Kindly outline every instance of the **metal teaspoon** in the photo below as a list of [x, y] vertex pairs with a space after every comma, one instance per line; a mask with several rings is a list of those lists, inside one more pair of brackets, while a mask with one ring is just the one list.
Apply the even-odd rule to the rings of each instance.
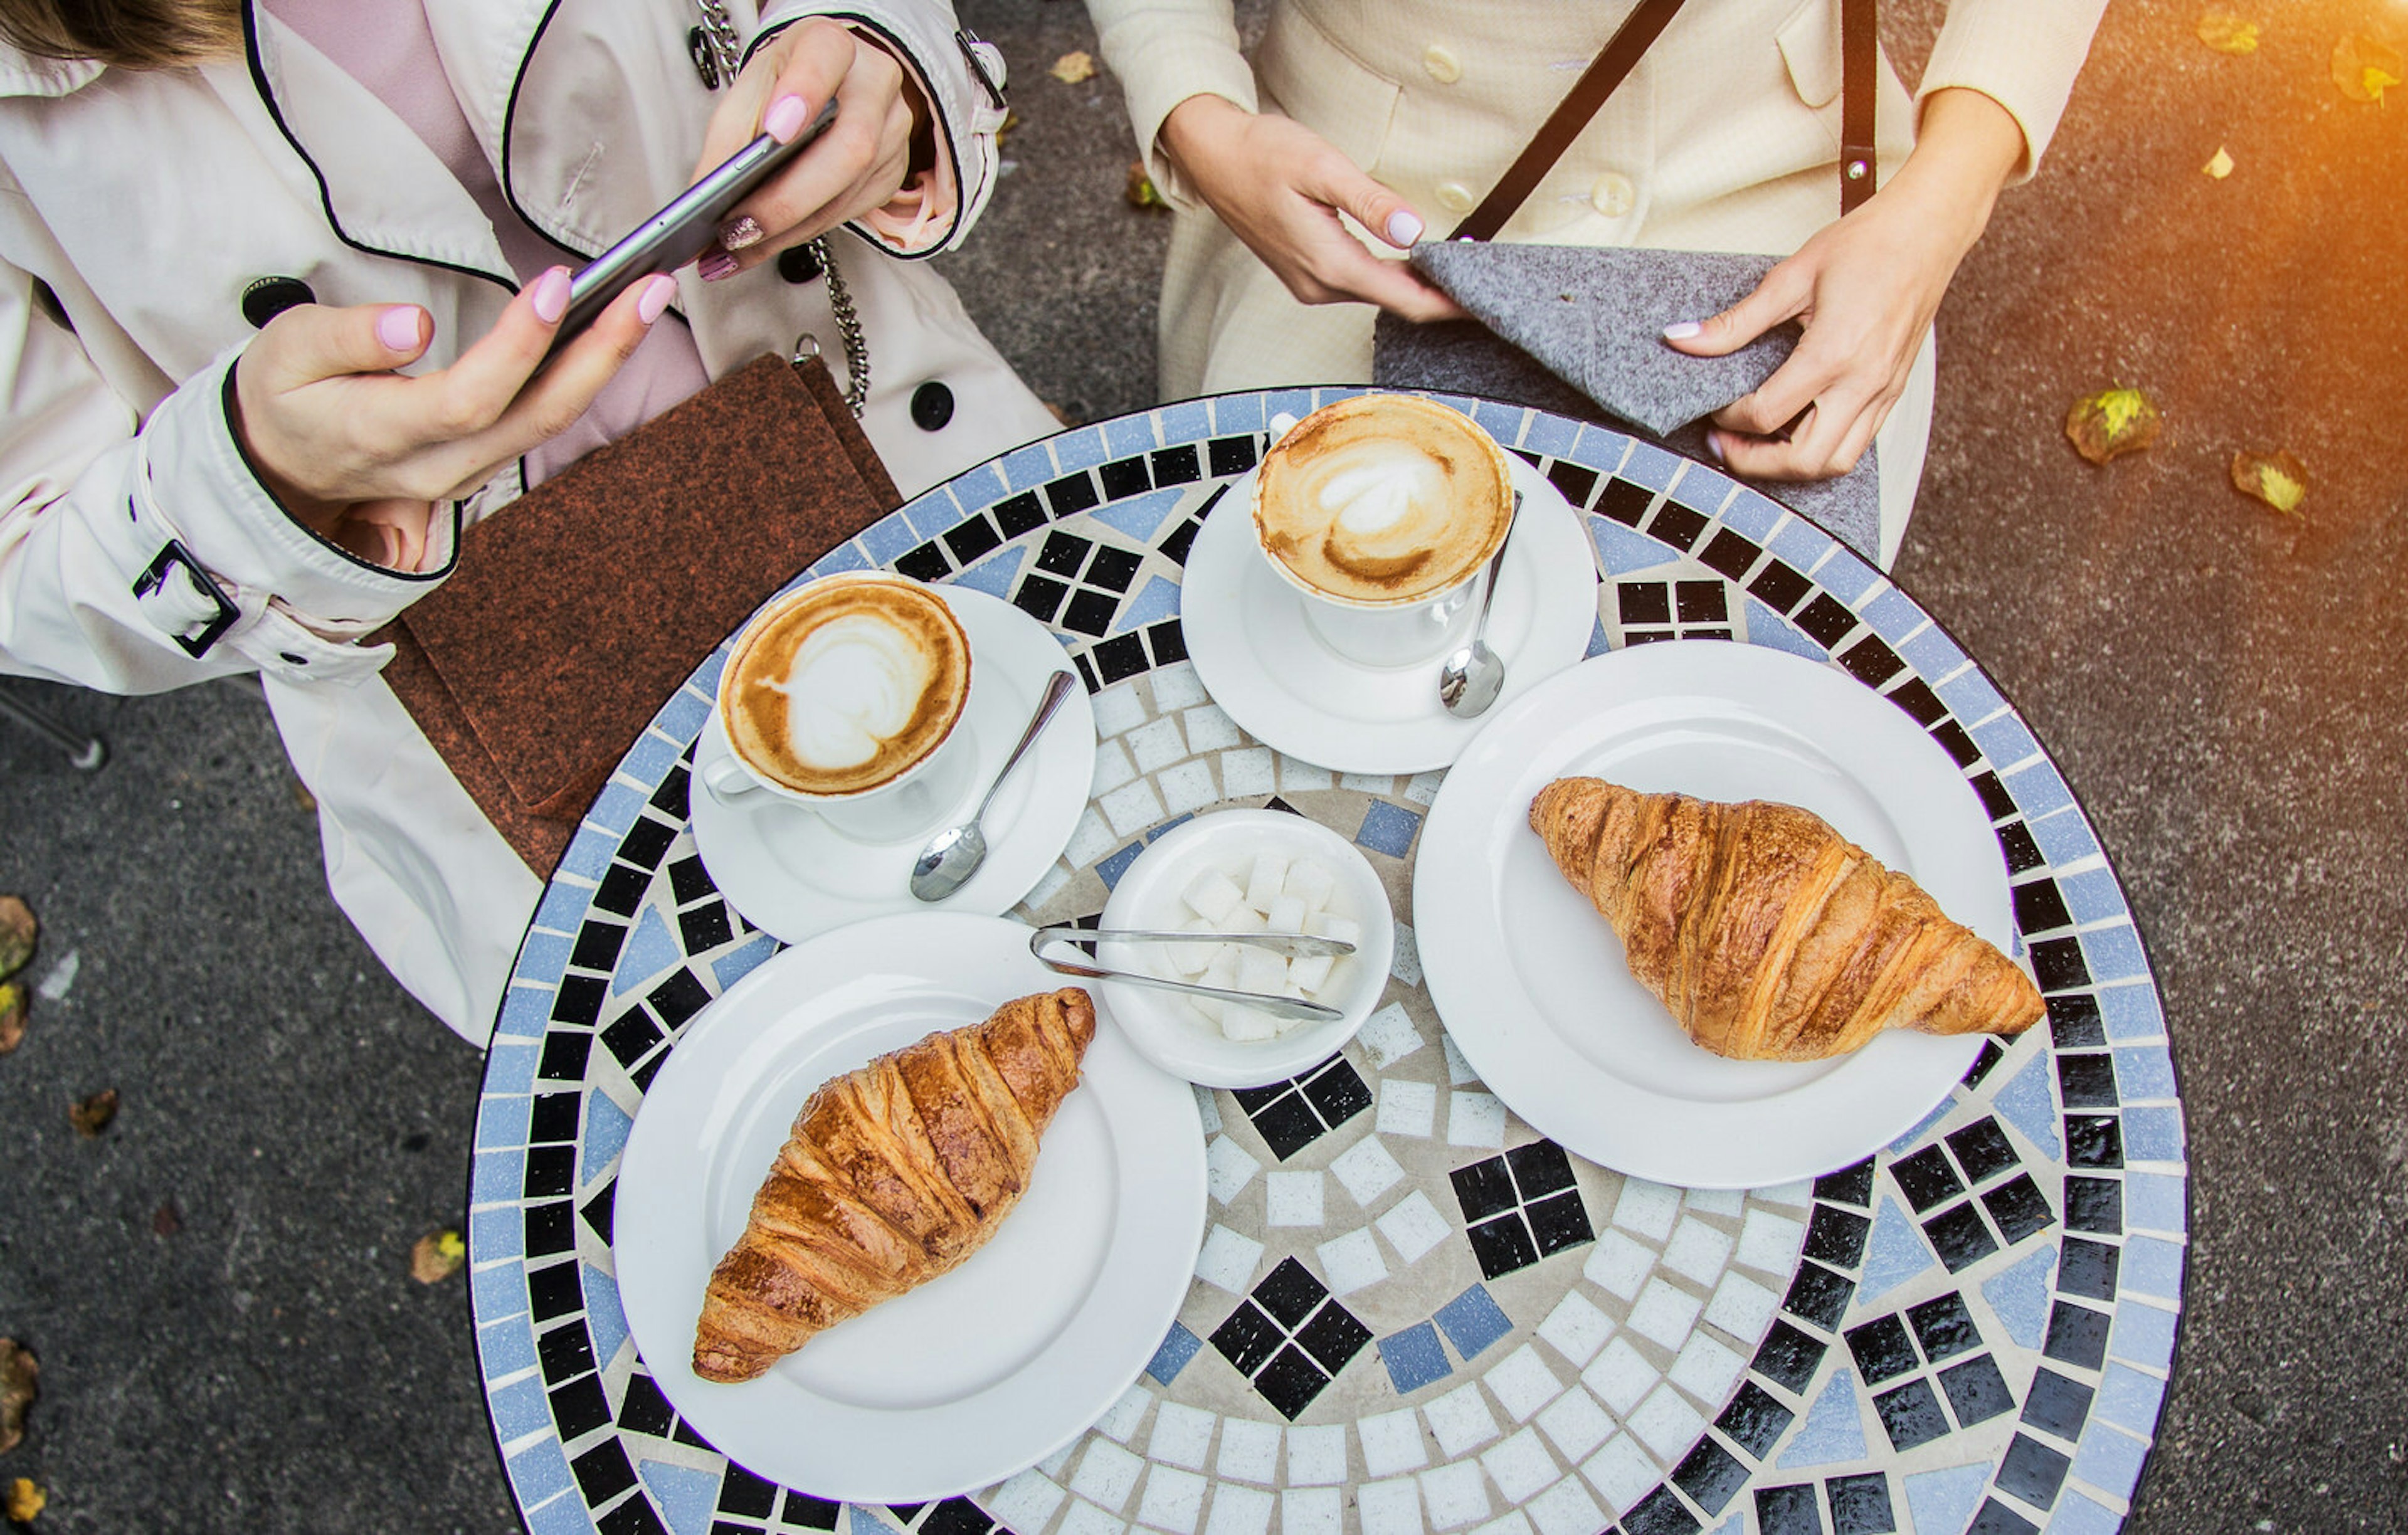
[[[1491, 707], [1501, 690], [1505, 673], [1504, 662], [1484, 642], [1484, 632], [1512, 531], [1510, 524], [1507, 534], [1489, 562], [1479, 612], [1470, 640], [1449, 655], [1442, 666], [1439, 685], [1440, 701], [1450, 713], [1464, 719], [1475, 718]], [[1515, 511], [1518, 517], [1522, 495], [1515, 492]]]
[[974, 812], [967, 821], [940, 831], [924, 846], [915, 862], [908, 883], [911, 896], [924, 902], [939, 902], [953, 894], [979, 869], [987, 854], [987, 843], [981, 823], [998, 791], [1057, 710], [1075, 680], [1069, 672], [1054, 672], [1022, 738], [997, 771]]

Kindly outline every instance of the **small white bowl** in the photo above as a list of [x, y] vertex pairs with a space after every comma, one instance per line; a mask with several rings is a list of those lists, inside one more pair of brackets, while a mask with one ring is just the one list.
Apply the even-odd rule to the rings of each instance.
[[[1357, 848], [1329, 829], [1292, 812], [1240, 809], [1197, 817], [1157, 839], [1123, 874], [1101, 915], [1105, 929], [1179, 930], [1195, 917], [1182, 897], [1206, 868], [1243, 868], [1262, 852], [1311, 858], [1328, 869], [1336, 882], [1327, 911], [1360, 924], [1358, 947], [1317, 1000], [1341, 1010], [1340, 1019], [1302, 1024], [1269, 1040], [1230, 1040], [1174, 993], [1109, 980], [1101, 983], [1104, 1004], [1139, 1052], [1166, 1070], [1204, 1086], [1237, 1088], [1257, 1086], [1294, 1076], [1335, 1053], [1360, 1029], [1383, 996], [1393, 955], [1394, 916], [1380, 878]], [[1154, 945], [1104, 944], [1102, 964], [1160, 972], [1140, 951]]]

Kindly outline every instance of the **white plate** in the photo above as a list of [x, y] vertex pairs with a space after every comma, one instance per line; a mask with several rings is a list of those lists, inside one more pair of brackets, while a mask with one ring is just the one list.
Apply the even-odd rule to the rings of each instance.
[[923, 913], [867, 923], [783, 951], [747, 976], [695, 1020], [646, 1095], [628, 1139], [618, 1183], [614, 1249], [620, 1295], [637, 1347], [671, 1403], [710, 1443], [758, 1474], [826, 1499], [870, 1503], [920, 1501], [965, 1492], [1004, 1479], [1066, 1444], [1116, 1401], [1155, 1353], [1187, 1291], [1204, 1225], [1207, 1163], [1193, 1089], [1140, 1058], [1102, 1011], [1082, 1076], [1046, 1131], [1029, 1189], [990, 1242], [953, 1272], [821, 1334], [754, 1382], [724, 1385], [693, 1374], [690, 1356], [705, 1287], [716, 1262], [740, 1237], [752, 1200], [802, 1105], [819, 1083], [932, 1032], [981, 1022], [1002, 1002], [1066, 983], [1029, 956], [1026, 927], [1005, 919]]
[[[1116, 981], [1102, 983], [1111, 1010], [1138, 1050], [1165, 1069], [1205, 1086], [1249, 1088], [1295, 1076], [1334, 1054], [1359, 1031], [1382, 997], [1393, 961], [1394, 918], [1382, 881], [1357, 848], [1326, 826], [1287, 811], [1235, 809], [1195, 818], [1158, 839], [1123, 873], [1100, 918], [1106, 929], [1177, 930], [1195, 917], [1181, 897], [1207, 868], [1250, 861], [1258, 851], [1317, 859], [1338, 881], [1333, 908], [1340, 907], [1363, 928], [1356, 954], [1342, 958], [1326, 995], [1315, 998], [1341, 1010], [1340, 1019], [1299, 1025], [1271, 1040], [1232, 1041], [1173, 993]], [[1132, 944], [1102, 944], [1101, 963], [1118, 968], [1152, 968]]]
[[[1083, 688], [1073, 688], [1030, 753], [1005, 784], [983, 822], [991, 843], [986, 863], [961, 888], [940, 902], [922, 903], [909, 894], [909, 874], [925, 836], [888, 844], [866, 844], [842, 837], [811, 811], [767, 794], [751, 794], [734, 805], [723, 804], [701, 785], [701, 768], [730, 752], [715, 709], [696, 745], [696, 781], [689, 801], [697, 851], [720, 892], [753, 925], [790, 944], [881, 913], [947, 910], [998, 916], [1019, 901], [1062, 854], [1088, 800], [1096, 742], [1092, 705]], [[1009, 603], [973, 589], [932, 587], [953, 610], [969, 638], [973, 656], [971, 690], [958, 729], [971, 732], [976, 760], [962, 790], [927, 834], [965, 819], [1025, 726], [1050, 674], [1068, 667], [1062, 646], [1040, 623]]]
[[1525, 498], [1512, 533], [1486, 638], [1508, 667], [1503, 691], [1487, 714], [1469, 721], [1450, 716], [1438, 700], [1439, 660], [1405, 668], [1374, 668], [1338, 656], [1305, 624], [1302, 595], [1270, 569], [1255, 542], [1250, 510], [1256, 470], [1234, 481], [1195, 540], [1186, 567], [1182, 624], [1190, 657], [1213, 701], [1255, 738], [1298, 759], [1342, 771], [1392, 774], [1421, 771], [1452, 764], [1487, 721], [1543, 679], [1576, 664], [1585, 653], [1598, 619], [1595, 557], [1579, 513], [1526, 462], [1508, 453], [1513, 483]]
[[1575, 1153], [1619, 1170], [1670, 1184], [1713, 1188], [1759, 1187], [1830, 1171], [1884, 1146], [1928, 1113], [1970, 1067], [1983, 1038], [1888, 1031], [1849, 1056], [1809, 1063], [1730, 1061], [1693, 1045], [1662, 1004], [1629, 974], [1619, 938], [1556, 868], [1526, 817], [1531, 798], [1556, 777], [1594, 775], [1642, 791], [1786, 802], [1812, 810], [1889, 868], [1909, 874], [1955, 919], [2008, 953], [2014, 936], [2004, 862], [1981, 802], [1951, 758], [1895, 705], [1832, 668], [1771, 649], [1722, 641], [1671, 641], [1598, 655], [1507, 709], [1446, 778], [1422, 835], [1412, 897], [1427, 987], [1452, 1038], [1484, 1082], [1525, 1120]]

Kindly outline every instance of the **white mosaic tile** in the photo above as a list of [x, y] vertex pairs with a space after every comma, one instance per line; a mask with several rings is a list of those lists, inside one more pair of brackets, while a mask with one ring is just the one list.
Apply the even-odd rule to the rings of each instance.
[[1531, 1343], [1525, 1343], [1490, 1368], [1483, 1381], [1515, 1424], [1526, 1422], [1562, 1390], [1562, 1384]]
[[1708, 1286], [1714, 1283], [1733, 1249], [1733, 1241], [1728, 1235], [1697, 1219], [1684, 1219], [1664, 1250], [1665, 1267]]
[[1727, 1400], [1747, 1361], [1703, 1331], [1693, 1332], [1678, 1356], [1667, 1377], [1698, 1400], [1717, 1409]]
[[1048, 868], [1024, 898], [1024, 903], [1031, 911], [1042, 910], [1076, 875], [1072, 869], [1057, 862], [1054, 867]]
[[1735, 1271], [1727, 1273], [1704, 1310], [1705, 1320], [1751, 1345], [1760, 1341], [1779, 1305], [1778, 1295]]
[[1281, 1535], [1343, 1535], [1343, 1493], [1336, 1487], [1290, 1487], [1281, 1494]]
[[1609, 1229], [1601, 1234], [1584, 1266], [1584, 1276], [1613, 1296], [1627, 1301], [1635, 1297], [1655, 1264], [1656, 1253], [1619, 1231]]
[[1322, 1243], [1315, 1249], [1333, 1294], [1345, 1295], [1387, 1278], [1388, 1270], [1369, 1229], [1366, 1227]]
[[1144, 722], [1149, 717], [1144, 703], [1139, 696], [1133, 681], [1105, 688], [1092, 696], [1091, 703], [1098, 737], [1114, 737]]
[[1211, 1088], [1197, 1086], [1194, 1091], [1204, 1133], [1209, 1136], [1222, 1131], [1223, 1125], [1216, 1093]]
[[1072, 1499], [1054, 1535], [1124, 1535], [1127, 1528], [1126, 1523], [1083, 1500]]
[[1742, 1213], [1745, 1198], [1744, 1190], [1712, 1190], [1689, 1189], [1684, 1194], [1685, 1202], [1691, 1210], [1698, 1212], [1736, 1218]]
[[1430, 1528], [1440, 1531], [1457, 1528], [1484, 1518], [1491, 1513], [1491, 1504], [1479, 1463], [1475, 1460], [1439, 1467], [1420, 1473], [1419, 1482]]
[[1424, 1404], [1423, 1411], [1443, 1455], [1455, 1458], [1498, 1437], [1499, 1431], [1477, 1384], [1469, 1382]]
[[1447, 1239], [1452, 1228], [1421, 1190], [1416, 1189], [1373, 1223], [1406, 1264], [1411, 1265]]
[[1616, 1515], [1626, 1513], [1656, 1485], [1661, 1473], [1631, 1434], [1622, 1434], [1613, 1439], [1581, 1467], [1582, 1473]]
[[1134, 758], [1138, 770], [1142, 773], [1152, 773], [1187, 756], [1189, 753], [1177, 715], [1166, 715], [1129, 731], [1123, 739]]
[[1627, 1427], [1668, 1465], [1693, 1444], [1705, 1428], [1706, 1418], [1668, 1384], [1659, 1388], [1627, 1417]]
[[1627, 1328], [1671, 1350], [1677, 1350], [1689, 1333], [1702, 1307], [1702, 1300], [1659, 1278], [1650, 1282], [1633, 1307], [1627, 1320]]
[[1338, 785], [1342, 789], [1384, 796], [1393, 793], [1396, 780], [1392, 775], [1385, 775], [1347, 772], [1340, 775]]
[[1770, 1186], [1755, 1191], [1755, 1198], [1760, 1201], [1779, 1205], [1802, 1209], [1808, 1206], [1812, 1199], [1812, 1180], [1800, 1180], [1789, 1184]]
[[1118, 1512], [1125, 1503], [1145, 1466], [1140, 1458], [1110, 1440], [1089, 1439], [1086, 1449], [1070, 1482], [1070, 1490], [1106, 1510]]
[[1226, 1205], [1235, 1198], [1261, 1169], [1261, 1163], [1228, 1135], [1214, 1136], [1208, 1147], [1208, 1188], [1214, 1199]]
[[1501, 1149], [1505, 1140], [1506, 1111], [1501, 1101], [1490, 1094], [1459, 1091], [1450, 1094], [1447, 1139], [1452, 1145], [1488, 1149]]
[[1528, 1521], [1520, 1510], [1514, 1509], [1500, 1516], [1475, 1528], [1469, 1535], [1533, 1535]]
[[1380, 1133], [1426, 1138], [1434, 1128], [1438, 1089], [1434, 1083], [1399, 1079], [1383, 1078], [1380, 1083], [1376, 1127]]
[[1441, 1032], [1441, 1045], [1447, 1065], [1450, 1086], [1459, 1087], [1477, 1081], [1477, 1073], [1459, 1051], [1453, 1040]]
[[1320, 1171], [1312, 1169], [1300, 1170], [1274, 1169], [1267, 1174], [1267, 1225], [1273, 1227], [1319, 1227], [1323, 1218], [1323, 1183]]
[[1204, 1535], [1266, 1535], [1276, 1500], [1271, 1492], [1227, 1483], [1216, 1483]]
[[989, 1498], [982, 1500], [982, 1505], [1008, 1527], [1020, 1531], [1040, 1531], [1066, 1497], [1063, 1489], [1034, 1467], [1009, 1479]]
[[1331, 789], [1334, 785], [1334, 776], [1329, 769], [1282, 754], [1279, 759], [1280, 787], [1282, 794]]
[[1219, 797], [1209, 763], [1199, 759], [1178, 764], [1160, 772], [1156, 779], [1168, 814], [1173, 816], [1188, 813], [1217, 801]]
[[1107, 739], [1097, 742], [1091, 796], [1107, 793], [1123, 785], [1137, 776], [1137, 768], [1132, 765], [1127, 753], [1118, 740]]
[[1224, 752], [1218, 759], [1225, 793], [1232, 798], [1271, 795], [1275, 789], [1274, 754], [1269, 749], [1259, 747]]
[[1074, 867], [1084, 868], [1113, 850], [1120, 840], [1096, 809], [1091, 806], [1082, 812], [1073, 830], [1064, 854], [1065, 860]]
[[1205, 702], [1208, 695], [1191, 662], [1182, 661], [1155, 669], [1148, 676], [1156, 711], [1182, 710]]
[[1593, 1535], [1609, 1520], [1577, 1476], [1568, 1476], [1529, 1501], [1524, 1509], [1540, 1535]]
[[1224, 1421], [1216, 1470], [1218, 1475], [1268, 1484], [1275, 1479], [1282, 1435], [1279, 1425], [1231, 1416]]
[[1613, 1429], [1613, 1420], [1584, 1388], [1576, 1387], [1566, 1392], [1538, 1415], [1537, 1425], [1568, 1460], [1577, 1461], [1599, 1445]]
[[1427, 1448], [1416, 1413], [1410, 1407], [1384, 1413], [1365, 1416], [1357, 1421], [1356, 1428], [1368, 1472], [1371, 1477], [1387, 1477], [1424, 1467], [1427, 1462]]
[[1611, 1224], [1660, 1243], [1670, 1235], [1679, 1212], [1681, 1190], [1634, 1178], [1625, 1178]]
[[1148, 1475], [1140, 1499], [1137, 1518], [1138, 1524], [1179, 1535], [1193, 1535], [1201, 1515], [1208, 1480], [1195, 1472], [1155, 1464]]
[[[1416, 1481], [1410, 1476], [1392, 1480], [1368, 1483], [1356, 1488], [1356, 1513], [1361, 1535], [1423, 1535], [1424, 1529]], [[1595, 1531], [1584, 1531], [1581, 1535], [1595, 1535]]]
[[1366, 1022], [1357, 1037], [1370, 1054], [1375, 1069], [1383, 1070], [1424, 1047], [1426, 1040], [1414, 1026], [1401, 1003], [1390, 1003], [1372, 1013]]
[[1535, 1331], [1576, 1368], [1584, 1367], [1615, 1329], [1613, 1320], [1578, 1291], [1570, 1289]]
[[1357, 1204], [1368, 1209], [1376, 1198], [1404, 1178], [1404, 1169], [1375, 1134], [1368, 1136], [1333, 1160], [1329, 1169]]
[[1409, 924], [1400, 921], [1394, 924], [1394, 944], [1390, 973], [1400, 983], [1408, 986], [1419, 986], [1423, 979], [1423, 970], [1413, 929]]
[[1125, 1445], [1142, 1419], [1153, 1399], [1152, 1395], [1140, 1386], [1132, 1386], [1093, 1426], [1094, 1429]]
[[1101, 797], [1097, 802], [1118, 835], [1125, 837], [1145, 829], [1164, 818], [1160, 801], [1152, 784], [1140, 779]]
[[1243, 1293], [1264, 1252], [1263, 1244], [1224, 1225], [1215, 1225], [1208, 1235], [1197, 1257], [1196, 1272], [1204, 1280], [1232, 1293]]
[[1624, 1338], [1615, 1338], [1583, 1374], [1583, 1382], [1615, 1415], [1626, 1416], [1656, 1386], [1660, 1373]]
[[1197, 753], [1219, 752], [1240, 745], [1242, 739], [1238, 727], [1226, 713], [1215, 705], [1208, 703], [1188, 710], [1182, 717], [1190, 750]]
[[1081, 1442], [1074, 1440], [1039, 1462], [1038, 1468], [1043, 1474], [1058, 1482], [1063, 1478], [1072, 1456], [1077, 1450]]
[[1434, 769], [1413, 776], [1406, 784], [1401, 796], [1413, 803], [1426, 806], [1433, 804], [1444, 777], [1444, 769]]
[[1158, 1407], [1146, 1447], [1150, 1459], [1195, 1470], [1204, 1470], [1216, 1418], [1211, 1412], [1165, 1399]]
[[1745, 1217], [1737, 1247], [1736, 1261], [1755, 1269], [1779, 1274], [1789, 1273], [1802, 1244], [1805, 1228], [1803, 1223], [1755, 1209]]
[[1287, 1429], [1287, 1482], [1291, 1486], [1333, 1485], [1343, 1484], [1347, 1474], [1347, 1437], [1343, 1423], [1324, 1426], [1292, 1427]]
[[1480, 1460], [1510, 1505], [1518, 1505], [1562, 1474], [1534, 1428], [1525, 1428], [1483, 1454]]

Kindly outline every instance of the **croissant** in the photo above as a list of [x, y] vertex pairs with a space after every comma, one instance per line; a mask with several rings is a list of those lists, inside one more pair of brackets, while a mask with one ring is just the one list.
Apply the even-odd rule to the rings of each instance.
[[1094, 1006], [1085, 990], [1071, 987], [1007, 1002], [982, 1024], [929, 1036], [823, 1084], [805, 1103], [752, 1204], [745, 1231], [711, 1274], [696, 1328], [692, 1367], [704, 1379], [727, 1383], [753, 1379], [820, 1332], [955, 1268], [988, 1241], [1025, 1190], [1043, 1133], [1062, 1100], [1079, 1083], [1082, 1059], [1096, 1029]]
[[1664, 1003], [1696, 1043], [1721, 1055], [1748, 1059], [1812, 1060], [1852, 1052], [1886, 1028], [1913, 1028], [1928, 1034], [2019, 1033], [2040, 1018], [2044, 1005], [2031, 980], [1995, 947], [1949, 918], [1911, 878], [1886, 868], [1809, 811], [1764, 800], [1727, 805], [1674, 794], [1641, 794], [1591, 777], [1553, 782], [1533, 799], [1528, 818], [1558, 867], [1622, 938], [1632, 974]]

